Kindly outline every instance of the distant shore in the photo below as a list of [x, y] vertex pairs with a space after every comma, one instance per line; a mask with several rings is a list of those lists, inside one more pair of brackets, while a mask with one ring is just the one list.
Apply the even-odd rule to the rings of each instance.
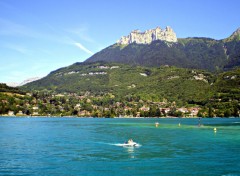
[[161, 117], [126, 117], [128, 116], [124, 117], [87, 117], [71, 116], [16, 116], [4, 115], [0, 115], [0, 119], [1, 117], [14, 118], [110, 118], [114, 119], [112, 118], [130, 119], [141, 119], [145, 118], [158, 119], [173, 118], [171, 119], [180, 118], [185, 118], [183, 119], [193, 118], [197, 119], [198, 118], [240, 118], [240, 117], [175, 117], [171, 116]]

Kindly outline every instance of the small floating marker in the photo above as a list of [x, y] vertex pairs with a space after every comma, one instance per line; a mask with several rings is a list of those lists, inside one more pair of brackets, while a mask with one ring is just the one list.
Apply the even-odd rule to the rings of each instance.
[[214, 130], [215, 134], [217, 132], [217, 128], [215, 126]]
[[158, 124], [160, 123], [156, 122], [155, 125], [157, 127], [160, 125]]
[[181, 125], [179, 122], [178, 126], [180, 127]]

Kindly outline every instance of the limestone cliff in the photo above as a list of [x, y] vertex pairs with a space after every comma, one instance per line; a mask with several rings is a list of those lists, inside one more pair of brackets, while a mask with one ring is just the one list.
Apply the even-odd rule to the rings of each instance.
[[134, 43], [134, 42], [138, 44], [149, 44], [153, 41], [157, 40], [161, 40], [171, 42], [177, 42], [177, 38], [175, 33], [172, 28], [171, 29], [168, 25], [165, 30], [164, 30], [159, 27], [158, 27], [155, 29], [146, 30], [145, 32], [140, 32], [139, 30], [135, 30], [131, 32], [128, 36], [125, 36], [121, 37], [121, 39], [116, 42], [119, 44], [127, 44]]

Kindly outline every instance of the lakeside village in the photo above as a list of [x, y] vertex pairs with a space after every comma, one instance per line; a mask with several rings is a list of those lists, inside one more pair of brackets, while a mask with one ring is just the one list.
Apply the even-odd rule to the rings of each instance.
[[[134, 118], [141, 117], [228, 117], [232, 116], [231, 112], [225, 111], [219, 111], [212, 108], [190, 107], [177, 107], [176, 102], [168, 102], [167, 99], [163, 99], [163, 101], [159, 102], [145, 101], [140, 99], [140, 97], [133, 97], [129, 96], [124, 98], [125, 99], [117, 100], [113, 95], [109, 94], [100, 96], [92, 96], [87, 91], [84, 95], [70, 94], [55, 94], [43, 92], [39, 92], [35, 93], [28, 93], [24, 95], [14, 93], [14, 94], [5, 93], [1, 94], [0, 109], [0, 116], [44, 116], [81, 117], [130, 117]], [[239, 112], [237, 112], [237, 117], [239, 116]]]

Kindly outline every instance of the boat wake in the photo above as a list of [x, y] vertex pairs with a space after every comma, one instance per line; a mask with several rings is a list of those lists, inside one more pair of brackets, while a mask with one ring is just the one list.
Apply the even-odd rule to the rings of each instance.
[[127, 147], [140, 147], [143, 145], [134, 142], [133, 144], [123, 143], [112, 143], [98, 142], [98, 144], [112, 145], [114, 146]]
[[123, 147], [141, 147], [141, 145], [137, 143], [132, 144], [124, 143], [117, 143], [115, 144], [111, 144], [113, 145]]

